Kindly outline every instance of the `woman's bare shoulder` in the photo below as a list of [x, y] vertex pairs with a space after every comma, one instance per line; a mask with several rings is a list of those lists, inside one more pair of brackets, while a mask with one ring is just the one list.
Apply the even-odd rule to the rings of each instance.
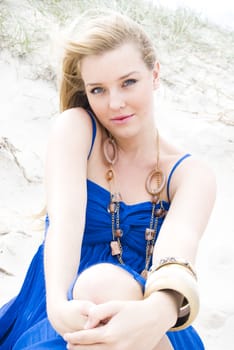
[[92, 142], [93, 129], [91, 117], [89, 115], [87, 111], [82, 108], [72, 108], [67, 110], [66, 110], [57, 116], [52, 125], [49, 136], [48, 141], [47, 153], [53, 157], [58, 153], [66, 158], [74, 155], [76, 158], [79, 153], [79, 157], [86, 159]]
[[53, 130], [57, 130], [65, 128], [70, 129], [72, 130], [74, 126], [79, 126], [79, 130], [80, 128], [82, 129], [89, 128], [92, 126], [91, 122], [91, 118], [88, 113], [85, 109], [78, 107], [74, 107], [76, 108], [71, 108], [64, 111], [58, 115], [54, 121], [53, 126]]
[[162, 159], [164, 166], [164, 168], [168, 175], [172, 173], [172, 169], [174, 170], [171, 179], [170, 187], [171, 197], [172, 198], [176, 191], [180, 188], [187, 187], [198, 189], [202, 192], [205, 188], [209, 188], [213, 191], [215, 191], [216, 183], [214, 170], [211, 167], [206, 160], [199, 156], [190, 152], [189, 150], [185, 150], [174, 145], [162, 139]]
[[75, 141], [82, 140], [82, 142], [89, 143], [92, 136], [92, 123], [91, 118], [86, 110], [82, 108], [77, 107], [75, 108], [68, 109], [58, 115], [53, 121], [51, 129], [50, 138], [55, 139], [61, 139], [62, 142], [69, 141]]

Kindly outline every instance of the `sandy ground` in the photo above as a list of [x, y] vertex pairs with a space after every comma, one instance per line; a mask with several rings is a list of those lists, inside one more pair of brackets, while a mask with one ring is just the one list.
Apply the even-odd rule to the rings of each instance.
[[[223, 77], [217, 74], [217, 67], [209, 67], [204, 63], [202, 67], [194, 66], [193, 74], [209, 80], [210, 85], [216, 84], [217, 76], [220, 80], [220, 94], [223, 86], [229, 94], [229, 98], [217, 97], [212, 89], [200, 89], [199, 93], [190, 87], [183, 90], [183, 80], [175, 81], [177, 88], [176, 98], [174, 88], [164, 84], [163, 93], [155, 97], [161, 101], [158, 110], [158, 123], [162, 133], [190, 152], [204, 159], [215, 170], [218, 186], [217, 199], [211, 219], [200, 245], [197, 263], [201, 295], [201, 309], [196, 325], [205, 342], [207, 350], [233, 349], [234, 319], [234, 281], [233, 277], [234, 265], [234, 240], [233, 211], [234, 189], [234, 113], [233, 90], [233, 77], [225, 77], [225, 70], [222, 71]], [[7, 52], [1, 52], [0, 57], [0, 104], [1, 108], [0, 119], [0, 190], [0, 304], [3, 304], [18, 292], [31, 259], [43, 237], [43, 233], [38, 231], [30, 216], [43, 206], [44, 200], [43, 179], [45, 150], [50, 126], [57, 113], [58, 97], [53, 83], [33, 78], [30, 64], [13, 59]], [[184, 72], [184, 81], [189, 81], [188, 76], [189, 72]], [[200, 192], [201, 201], [205, 200]]]

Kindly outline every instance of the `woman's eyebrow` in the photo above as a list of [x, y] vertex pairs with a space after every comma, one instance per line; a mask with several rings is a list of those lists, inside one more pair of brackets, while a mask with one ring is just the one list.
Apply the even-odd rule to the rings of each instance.
[[[132, 71], [122, 76], [117, 79], [119, 81], [127, 78], [133, 74], [138, 73], [140, 72], [137, 71]], [[103, 83], [97, 82], [93, 83], [87, 83], [86, 86], [96, 86], [103, 85]]]
[[120, 77], [118, 80], [122, 80], [127, 78], [131, 75], [136, 73], [140, 73], [137, 71], [132, 71]]

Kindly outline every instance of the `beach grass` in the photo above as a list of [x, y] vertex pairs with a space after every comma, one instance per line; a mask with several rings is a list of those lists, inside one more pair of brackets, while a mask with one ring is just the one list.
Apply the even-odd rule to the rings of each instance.
[[117, 10], [128, 15], [143, 25], [149, 33], [153, 39], [157, 48], [164, 50], [171, 50], [182, 49], [189, 52], [191, 47], [206, 52], [217, 51], [216, 45], [225, 45], [225, 48], [233, 49], [222, 51], [226, 59], [231, 58], [233, 53], [234, 33], [223, 29], [210, 23], [197, 13], [187, 8], [179, 8], [175, 10], [171, 10], [163, 7], [154, 5], [150, 2], [139, 0], [134, 0], [130, 2], [126, 0], [72, 0], [68, 1], [64, 0], [46, 0], [42, 1], [34, 0], [21, 0], [20, 3], [15, 0], [9, 1], [0, 1], [0, 36], [1, 46], [10, 50], [13, 55], [25, 56], [37, 50], [42, 43], [48, 41], [53, 26], [64, 26], [87, 9], [94, 9], [97, 13], [104, 9]]
[[[42, 233], [35, 222], [29, 221], [45, 204], [43, 179], [44, 173], [44, 150], [53, 120], [59, 113], [59, 101], [57, 87], [57, 57], [53, 49], [61, 38], [60, 31], [76, 17], [87, 9], [93, 9], [97, 12], [103, 8], [121, 11], [142, 24], [153, 39], [161, 67], [162, 104], [166, 112], [155, 113], [160, 129], [175, 144], [183, 147], [188, 152], [205, 160], [216, 172], [218, 188], [216, 208], [200, 247], [197, 267], [201, 293], [201, 311], [197, 323], [208, 350], [232, 349], [232, 335], [234, 327], [233, 304], [233, 284], [229, 274], [234, 268], [232, 208], [234, 166], [234, 64], [234, 32], [223, 29], [205, 20], [200, 13], [193, 12], [187, 8], [169, 9], [152, 5], [153, 0], [16, 0], [0, 0], [0, 103], [1, 107], [0, 136], [0, 194], [0, 277], [2, 278], [0, 300], [0, 306], [18, 293], [22, 283], [30, 261], [44, 236], [44, 222]], [[202, 193], [198, 194], [202, 200], [207, 200]]]
[[[52, 44], [56, 35], [58, 40], [58, 31], [87, 9], [94, 9], [97, 13], [103, 9], [117, 10], [128, 15], [144, 26], [154, 42], [161, 66], [161, 80], [166, 89], [170, 90], [171, 98], [179, 100], [189, 109], [189, 98], [194, 97], [197, 102], [197, 109], [195, 113], [199, 115], [201, 108], [199, 107], [202, 94], [206, 91], [211, 104], [220, 105], [220, 112], [211, 108], [206, 112], [212, 116], [212, 112], [220, 120], [228, 122], [232, 125], [234, 121], [233, 110], [234, 90], [234, 67], [233, 63], [234, 53], [234, 32], [226, 30], [207, 21], [198, 13], [193, 12], [187, 8], [179, 8], [175, 10], [170, 10], [161, 6], [155, 6], [152, 1], [132, 0], [69, 0], [23, 0], [19, 2], [15, 0], [2, 1], [0, 3], [0, 48], [8, 51], [13, 57], [30, 62], [33, 79], [56, 80], [56, 60], [51, 53]], [[213, 83], [213, 77], [216, 73], [218, 82]]]

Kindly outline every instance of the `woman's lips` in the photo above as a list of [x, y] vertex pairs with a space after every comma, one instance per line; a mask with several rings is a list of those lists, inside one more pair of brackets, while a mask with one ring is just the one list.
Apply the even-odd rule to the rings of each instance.
[[134, 116], [134, 114], [129, 114], [131, 115], [124, 115], [118, 116], [111, 118], [111, 122], [112, 121], [116, 123], [122, 123], [128, 120]]

